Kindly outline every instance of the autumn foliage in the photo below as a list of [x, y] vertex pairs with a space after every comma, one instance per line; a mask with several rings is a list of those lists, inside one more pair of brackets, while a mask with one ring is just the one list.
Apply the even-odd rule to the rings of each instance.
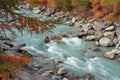
[[29, 63], [29, 59], [23, 55], [21, 54], [18, 55], [14, 54], [13, 56], [5, 55], [7, 54], [4, 54], [0, 55], [0, 80], [10, 80], [14, 77], [15, 77], [16, 72], [17, 72], [22, 69], [24, 64], [28, 64]]
[[[101, 19], [99, 18], [105, 19], [109, 21], [115, 21], [113, 20], [120, 21], [119, 19], [120, 13], [120, 0], [38, 0], [36, 1], [41, 2], [39, 3], [48, 7], [52, 7], [61, 9], [66, 11], [70, 11], [74, 13], [72, 14], [76, 13], [82, 16], [86, 17], [90, 17], [96, 19]], [[32, 2], [32, 0], [28, 0], [26, 1]], [[35, 1], [37, 0], [33, 0]]]

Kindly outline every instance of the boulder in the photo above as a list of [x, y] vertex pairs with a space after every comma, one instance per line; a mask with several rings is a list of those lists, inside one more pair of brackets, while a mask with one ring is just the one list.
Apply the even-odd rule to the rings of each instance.
[[116, 55], [120, 56], [120, 50], [116, 49], [112, 49], [114, 50], [103, 53], [103, 56], [110, 59], [113, 59], [115, 56]]
[[87, 32], [80, 32], [76, 35], [80, 38], [87, 35]]
[[105, 29], [106, 31], [110, 31], [115, 29], [115, 26], [110, 26]]
[[50, 39], [47, 35], [45, 38], [44, 36], [43, 43], [49, 43], [50, 41]]
[[59, 69], [57, 73], [60, 75], [64, 75], [68, 73], [68, 69], [64, 67], [63, 67]]
[[96, 40], [98, 40], [102, 38], [103, 37], [103, 33], [101, 32], [96, 32]]
[[106, 25], [102, 22], [95, 21], [93, 25], [93, 29], [96, 31], [101, 31], [105, 26]]
[[102, 46], [112, 46], [113, 44], [111, 40], [112, 39], [106, 38], [108, 37], [104, 37], [99, 40], [99, 44]]
[[115, 56], [115, 52], [113, 51], [110, 51], [103, 53], [103, 56], [106, 58], [113, 59]]
[[84, 39], [90, 41], [92, 40], [95, 40], [96, 36], [92, 35], [88, 36]]
[[93, 25], [92, 27], [92, 24], [88, 23], [82, 26], [82, 27], [85, 32], [87, 32], [87, 31], [92, 29]]

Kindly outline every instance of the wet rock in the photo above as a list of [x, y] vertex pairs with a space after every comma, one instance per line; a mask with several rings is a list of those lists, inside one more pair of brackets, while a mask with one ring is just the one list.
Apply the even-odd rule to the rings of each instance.
[[96, 36], [92, 35], [88, 36], [84, 39], [90, 41], [92, 40], [95, 40]]
[[110, 26], [105, 29], [106, 31], [110, 31], [115, 29], [115, 26]]
[[43, 39], [43, 43], [49, 43], [50, 42], [50, 38], [47, 36]]
[[112, 46], [113, 44], [111, 40], [112, 39], [106, 38], [108, 37], [104, 37], [99, 40], [99, 44], [102, 46]]
[[60, 75], [64, 75], [68, 73], [68, 69], [64, 67], [63, 67], [59, 69], [57, 73]]

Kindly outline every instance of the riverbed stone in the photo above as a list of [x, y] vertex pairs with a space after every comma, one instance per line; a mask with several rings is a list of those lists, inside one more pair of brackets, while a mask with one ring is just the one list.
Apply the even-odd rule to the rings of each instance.
[[103, 33], [104, 37], [107, 37], [113, 39], [115, 36], [115, 32], [105, 32]]
[[95, 40], [96, 36], [92, 35], [88, 36], [84, 39], [90, 41], [92, 40]]
[[103, 52], [103, 56], [106, 58], [113, 59], [114, 57], [114, 55], [115, 53], [111, 51], [109, 51], [104, 53]]
[[116, 45], [116, 49], [120, 49], [120, 41], [118, 41], [118, 43]]
[[85, 32], [86, 32], [91, 29], [92, 29], [93, 25], [92, 27], [92, 24], [88, 23], [82, 26], [82, 27]]
[[45, 71], [42, 75], [44, 77], [51, 77], [53, 74], [54, 76], [54, 72], [50, 70], [49, 71]]
[[105, 47], [109, 46], [112, 46], [113, 44], [111, 40], [112, 39], [106, 38], [108, 37], [104, 37], [99, 40], [99, 44], [102, 46], [107, 46]]
[[96, 31], [101, 31], [105, 26], [106, 25], [102, 22], [96, 21], [94, 21], [93, 25], [93, 29]]
[[57, 73], [60, 75], [63, 75], [68, 73], [68, 69], [64, 67], [63, 67], [59, 69]]
[[43, 43], [49, 43], [50, 42], [50, 38], [47, 36], [43, 38]]
[[74, 17], [73, 17], [71, 22], [74, 23], [76, 22], [76, 18]]
[[106, 31], [110, 31], [115, 29], [115, 26], [110, 26], [105, 29]]
[[95, 41], [95, 45], [98, 46], [100, 46], [99, 41]]
[[117, 27], [116, 30], [116, 34], [119, 40], [120, 40], [120, 27]]
[[78, 21], [74, 23], [74, 26], [78, 28], [82, 26], [81, 22], [79, 21]]

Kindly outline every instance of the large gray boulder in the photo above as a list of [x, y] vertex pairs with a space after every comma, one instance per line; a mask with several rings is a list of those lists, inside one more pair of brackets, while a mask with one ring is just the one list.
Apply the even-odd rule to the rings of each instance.
[[113, 45], [112, 40], [106, 37], [104, 37], [99, 40], [99, 44], [102, 46], [112, 46]]

